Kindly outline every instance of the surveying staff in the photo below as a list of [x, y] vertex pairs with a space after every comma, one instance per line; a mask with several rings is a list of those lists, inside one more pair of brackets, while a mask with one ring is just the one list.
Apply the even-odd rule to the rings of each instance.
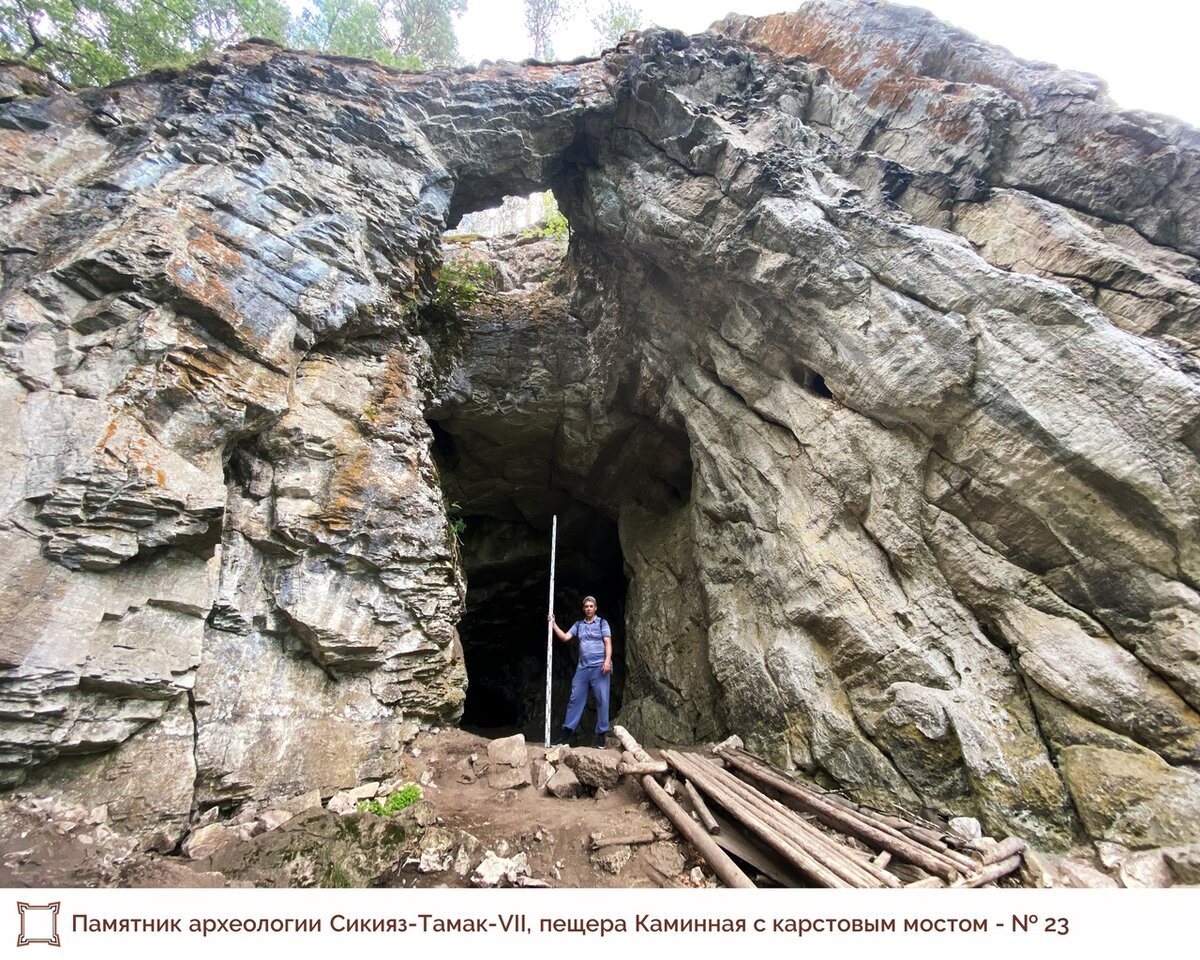
[[596, 747], [605, 747], [605, 735], [609, 728], [609, 696], [612, 665], [612, 645], [611, 630], [606, 620], [596, 617], [597, 602], [593, 596], [586, 596], [582, 603], [584, 617], [565, 632], [559, 628], [552, 613], [547, 617], [559, 641], [567, 642], [576, 637], [579, 641], [579, 658], [563, 725], [564, 741], [568, 743], [582, 717], [589, 688], [594, 694], [597, 706]]

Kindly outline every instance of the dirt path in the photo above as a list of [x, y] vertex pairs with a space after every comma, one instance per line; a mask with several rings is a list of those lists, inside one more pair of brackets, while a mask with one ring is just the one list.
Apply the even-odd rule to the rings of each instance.
[[[179, 851], [165, 855], [148, 850], [144, 838], [123, 836], [88, 811], [62, 804], [56, 797], [32, 797], [19, 791], [0, 797], [0, 885], [30, 887], [57, 886], [364, 886], [469, 887], [475, 869], [490, 851], [503, 858], [527, 857], [521, 881], [554, 887], [596, 887], [693, 886], [712, 883], [707, 867], [698, 881], [691, 873], [701, 863], [687, 844], [678, 842], [661, 814], [647, 802], [639, 784], [626, 777], [612, 791], [563, 800], [533, 786], [495, 790], [479, 772], [488, 755], [489, 739], [460, 729], [446, 728], [419, 734], [406, 751], [402, 779], [421, 782], [422, 801], [392, 818], [354, 812], [346, 817], [312, 806], [274, 830], [230, 841], [201, 859], [190, 859]], [[657, 831], [664, 837], [653, 842], [592, 849], [591, 836], [625, 836]], [[453, 854], [466, 847], [468, 864], [458, 872], [442, 852], [421, 867], [421, 856], [438, 840]], [[254, 819], [256, 811], [246, 807], [221, 822], [233, 828]], [[545, 756], [541, 746], [528, 746], [530, 762]]]
[[[590, 848], [591, 834], [613, 837], [651, 830], [668, 831], [667, 821], [647, 801], [638, 783], [627, 777], [605, 796], [562, 800], [533, 786], [498, 791], [489, 787], [485, 778], [475, 779], [470, 757], [486, 759], [489, 740], [461, 730], [443, 729], [436, 734], [422, 733], [413, 743], [412, 774], [417, 780], [428, 770], [434, 779], [423, 787], [425, 797], [432, 803], [445, 828], [470, 834], [479, 839], [481, 848], [509, 856], [523, 850], [529, 859], [530, 875], [555, 887], [625, 887], [660, 886], [674, 882], [691, 884], [690, 870], [699, 863], [689, 846], [670, 840], [628, 847], [613, 847], [594, 855]], [[452, 872], [421, 874], [414, 863], [400, 873], [397, 886], [470, 886], [469, 881]], [[542, 746], [528, 745], [531, 761], [545, 755]]]

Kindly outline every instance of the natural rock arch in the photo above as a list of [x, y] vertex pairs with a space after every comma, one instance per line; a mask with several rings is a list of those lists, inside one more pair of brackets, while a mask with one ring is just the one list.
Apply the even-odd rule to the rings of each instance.
[[[448, 524], [428, 421], [481, 429], [523, 415], [538, 438], [549, 422], [555, 489], [616, 522], [630, 586], [625, 606], [631, 672], [622, 714], [645, 739], [695, 740], [737, 731], [755, 747], [864, 796], [981, 815], [990, 827], [1061, 845], [1078, 833], [1144, 846], [1188, 839], [1200, 821], [1197, 500], [1197, 132], [1166, 120], [1116, 111], [1096, 80], [1021, 62], [915, 13], [882, 4], [819, 4], [783, 18], [737, 19], [696, 38], [652, 30], [595, 60], [409, 76], [367, 63], [248, 44], [195, 68], [92, 91], [14, 99], [0, 108], [11, 143], [3, 291], [5, 440], [5, 633], [0, 662], [3, 776], [77, 789], [122, 768], [129, 825], [180, 824], [192, 808], [389, 774], [415, 725], [459, 716], [465, 680], [455, 632], [465, 600], [460, 556]], [[559, 279], [537, 291], [432, 326], [428, 312], [443, 230], [463, 212], [549, 184], [572, 222], [572, 245]], [[920, 33], [919, 57], [882, 57], [905, 31]]]

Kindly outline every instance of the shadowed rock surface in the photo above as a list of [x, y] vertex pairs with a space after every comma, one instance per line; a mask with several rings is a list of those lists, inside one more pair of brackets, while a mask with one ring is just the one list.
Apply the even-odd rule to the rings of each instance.
[[[1118, 110], [1095, 78], [1022, 62], [913, 9], [854, 2], [813, 4], [792, 15], [729, 19], [695, 38], [653, 29], [592, 61], [403, 75], [369, 63], [249, 43], [183, 73], [158, 73], [102, 90], [15, 96], [2, 104], [4, 220], [0, 397], [10, 428], [0, 442], [5, 563], [0, 640], [0, 777], [53, 791], [84, 783], [134, 831], [181, 830], [194, 810], [389, 778], [419, 726], [461, 717], [472, 648], [499, 665], [512, 645], [545, 643], [541, 565], [554, 512], [577, 578], [609, 578], [608, 616], [620, 635], [620, 721], [651, 745], [742, 736], [751, 749], [835, 783], [867, 801], [980, 817], [988, 829], [1056, 848], [1082, 837], [1142, 848], [1200, 838], [1200, 479], [1198, 132], [1166, 118]], [[572, 224], [565, 260], [551, 241], [440, 245], [461, 214], [549, 186]], [[493, 264], [477, 298], [448, 283], [442, 256]], [[518, 694], [506, 724], [540, 727], [536, 696]], [[542, 682], [518, 664], [502, 688]]]

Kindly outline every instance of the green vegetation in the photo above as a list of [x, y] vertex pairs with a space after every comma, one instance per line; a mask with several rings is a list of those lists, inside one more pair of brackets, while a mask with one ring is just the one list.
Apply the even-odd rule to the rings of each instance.
[[614, 48], [622, 35], [642, 28], [642, 12], [631, 3], [620, 0], [608, 0], [606, 8], [592, 19], [591, 23], [604, 48]]
[[450, 528], [458, 542], [462, 543], [466, 528], [466, 521], [461, 515], [461, 504], [455, 500], [447, 504], [447, 513]]
[[538, 236], [549, 238], [565, 240], [569, 237], [569, 222], [558, 206], [557, 201], [552, 191], [546, 191], [542, 194], [545, 212], [540, 224], [523, 231], [522, 235], [528, 237]]
[[465, 258], [445, 262], [438, 276], [436, 292], [432, 302], [439, 307], [452, 310], [470, 307], [477, 303], [485, 286], [495, 277], [495, 270], [490, 264]]
[[422, 793], [420, 787], [414, 783], [409, 783], [399, 790], [392, 792], [382, 804], [377, 799], [359, 801], [358, 808], [359, 812], [366, 812], [381, 816], [390, 816], [411, 806], [421, 799]]
[[452, 65], [458, 62], [457, 41], [454, 33], [452, 17], [466, 12], [467, 0], [314, 0], [308, 0], [309, 6], [288, 24], [286, 39], [289, 46], [319, 50], [366, 58], [401, 69], [420, 70], [429, 65]]
[[157, 67], [181, 67], [221, 47], [253, 35], [282, 41], [288, 17], [287, 7], [279, 0], [0, 0], [0, 55], [42, 68], [60, 81], [84, 85], [104, 84]]
[[158, 67], [181, 67], [251, 36], [321, 51], [373, 58], [389, 65], [412, 69], [459, 62], [453, 19], [466, 11], [467, 0], [310, 0], [295, 17], [282, 0], [0, 0], [0, 56], [41, 68], [62, 82], [78, 85], [102, 85]]
[[543, 237], [558, 239], [566, 239], [569, 234], [569, 224], [566, 216], [562, 213], [552, 192], [548, 190], [545, 195], [545, 205], [546, 215], [543, 228], [540, 232]]

